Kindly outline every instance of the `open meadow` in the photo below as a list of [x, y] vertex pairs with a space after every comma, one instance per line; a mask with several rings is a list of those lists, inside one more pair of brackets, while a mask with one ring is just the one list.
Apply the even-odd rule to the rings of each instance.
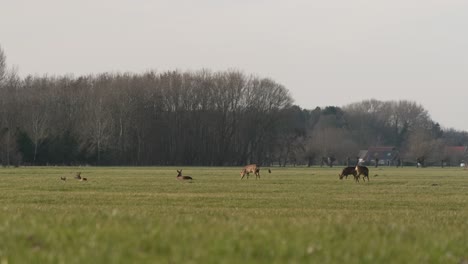
[[[460, 168], [370, 168], [370, 182], [355, 183], [351, 176], [339, 181], [338, 174], [343, 167], [325, 168], [288, 167], [284, 168], [273, 167], [271, 174], [264, 168], [258, 181], [252, 173], [249, 179], [240, 180], [240, 167], [183, 167], [183, 174], [193, 176], [193, 183], [176, 180], [176, 167], [22, 167], [18, 168], [0, 168], [0, 263], [271, 263], [468, 263], [468, 171]], [[78, 170], [88, 181], [79, 181], [72, 178]]]

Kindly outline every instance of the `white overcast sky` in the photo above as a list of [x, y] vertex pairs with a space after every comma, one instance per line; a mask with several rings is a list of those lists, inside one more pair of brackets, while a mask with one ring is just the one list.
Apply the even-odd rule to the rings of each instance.
[[229, 0], [28, 0], [0, 0], [0, 44], [7, 57], [7, 65], [16, 67], [20, 75], [37, 74], [59, 75], [68, 74], [78, 75], [105, 72], [143, 72], [149, 70], [163, 71], [176, 69], [184, 71], [205, 68], [215, 71], [234, 69], [259, 76], [271, 78], [287, 88], [299, 106], [310, 109], [320, 106], [340, 106], [372, 98], [384, 101], [405, 99], [417, 102], [428, 110], [432, 118], [446, 128], [468, 130], [468, 0], [460, 0]]

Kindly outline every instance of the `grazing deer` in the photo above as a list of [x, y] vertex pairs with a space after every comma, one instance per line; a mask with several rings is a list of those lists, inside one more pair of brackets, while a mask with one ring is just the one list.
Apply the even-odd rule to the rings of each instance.
[[347, 180], [348, 175], [353, 175], [356, 180], [357, 174], [355, 167], [345, 167], [339, 175], [339, 178], [340, 180], [344, 178], [345, 176]]
[[63, 181], [66, 181], [66, 177], [61, 177], [59, 178]]
[[178, 173], [177, 178], [179, 180], [192, 180], [194, 179], [190, 176], [182, 176], [182, 170], [177, 170]]
[[250, 173], [255, 173], [257, 180], [257, 177], [260, 178], [260, 174], [259, 172], [260, 168], [255, 164], [251, 164], [246, 166], [241, 170], [240, 176], [241, 174], [241, 178], [242, 180], [247, 173], [247, 178], [248, 178]]
[[74, 178], [79, 180], [83, 177], [81, 177], [81, 172], [77, 172]]
[[357, 174], [356, 178], [355, 176], [356, 182], [359, 182], [359, 179], [360, 175], [364, 175], [363, 178], [364, 182], [366, 177], [369, 182], [369, 170], [368, 168], [364, 166], [356, 165], [356, 167], [355, 169], [357, 173]]

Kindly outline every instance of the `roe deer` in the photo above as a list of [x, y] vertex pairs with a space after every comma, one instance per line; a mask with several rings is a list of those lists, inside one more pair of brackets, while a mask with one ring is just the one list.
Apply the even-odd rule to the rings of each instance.
[[79, 180], [83, 177], [81, 177], [81, 172], [77, 172], [74, 178]]
[[369, 182], [369, 169], [365, 166], [356, 165], [356, 167], [355, 169], [357, 173], [357, 176], [355, 178], [357, 182], [359, 182], [359, 178], [361, 174], [364, 175], [363, 178], [364, 182], [366, 177]]
[[192, 180], [194, 179], [190, 176], [182, 176], [182, 170], [177, 170], [178, 173], [177, 178], [179, 180]]
[[345, 167], [339, 175], [339, 178], [340, 180], [344, 178], [345, 176], [347, 180], [348, 175], [353, 175], [356, 180], [357, 174], [357, 173], [355, 169], [355, 167]]
[[59, 178], [63, 181], [66, 181], [66, 177], [61, 177]]
[[260, 168], [255, 164], [251, 164], [246, 166], [241, 170], [240, 176], [241, 174], [241, 178], [242, 180], [247, 173], [247, 178], [248, 178], [250, 173], [255, 173], [257, 180], [257, 177], [260, 178], [260, 174], [259, 172]]

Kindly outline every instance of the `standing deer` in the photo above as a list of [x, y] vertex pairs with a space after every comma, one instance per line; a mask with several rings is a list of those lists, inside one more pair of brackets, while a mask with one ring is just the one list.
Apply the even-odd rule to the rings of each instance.
[[177, 170], [178, 173], [177, 178], [179, 180], [192, 180], [194, 179], [190, 176], [182, 176], [182, 170]]
[[355, 169], [357, 173], [357, 174], [356, 178], [355, 176], [356, 182], [359, 182], [359, 178], [361, 174], [364, 175], [363, 178], [364, 182], [366, 177], [369, 182], [369, 169], [365, 166], [356, 165], [356, 167]]
[[81, 172], [77, 172], [74, 178], [80, 180], [81, 180]]
[[241, 178], [242, 180], [247, 173], [247, 178], [248, 178], [250, 173], [255, 173], [257, 180], [257, 177], [260, 178], [260, 174], [259, 172], [260, 168], [255, 164], [251, 164], [246, 166], [241, 170], [240, 176], [241, 174]]
[[340, 180], [344, 178], [345, 176], [347, 180], [348, 175], [353, 175], [356, 180], [357, 174], [355, 167], [345, 167], [339, 175], [339, 178]]

